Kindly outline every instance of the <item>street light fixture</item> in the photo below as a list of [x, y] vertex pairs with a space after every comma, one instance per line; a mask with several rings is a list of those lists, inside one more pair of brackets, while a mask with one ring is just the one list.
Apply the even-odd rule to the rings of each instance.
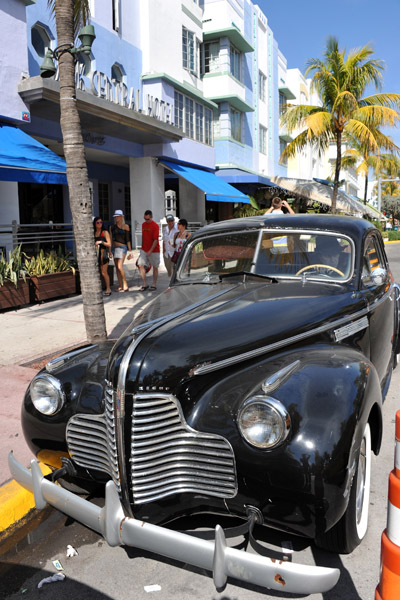
[[53, 76], [56, 72], [56, 67], [54, 63], [54, 59], [58, 61], [61, 55], [66, 52], [70, 52], [73, 56], [80, 53], [88, 55], [90, 54], [92, 45], [96, 37], [94, 27], [93, 25], [88, 25], [80, 29], [78, 37], [82, 45], [77, 48], [72, 44], [63, 44], [52, 50], [48, 48], [43, 62], [40, 68], [40, 74], [42, 78], [48, 78]]

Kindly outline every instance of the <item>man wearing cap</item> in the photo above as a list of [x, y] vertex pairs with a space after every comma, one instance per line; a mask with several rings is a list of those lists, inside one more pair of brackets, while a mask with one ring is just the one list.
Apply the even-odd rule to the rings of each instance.
[[[142, 245], [137, 263], [139, 268], [143, 284], [138, 290], [144, 292], [148, 289], [151, 291], [155, 291], [157, 282], [160, 259], [159, 232], [159, 225], [153, 221], [153, 215], [151, 210], [146, 210], [144, 214], [144, 221], [142, 224]], [[149, 287], [146, 280], [146, 268], [149, 264], [153, 267], [153, 284]]]
[[170, 278], [172, 275], [174, 265], [171, 260], [174, 253], [174, 248], [172, 245], [175, 233], [178, 233], [178, 229], [174, 217], [171, 213], [166, 216], [167, 225], [163, 231], [163, 253], [164, 263], [168, 274]]

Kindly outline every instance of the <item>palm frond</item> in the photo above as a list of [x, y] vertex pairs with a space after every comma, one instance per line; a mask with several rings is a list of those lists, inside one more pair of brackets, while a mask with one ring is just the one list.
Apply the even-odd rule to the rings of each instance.
[[359, 102], [360, 106], [369, 106], [374, 105], [385, 106], [390, 107], [396, 109], [400, 109], [400, 94], [394, 93], [381, 93], [362, 98]]
[[379, 153], [379, 147], [373, 133], [362, 121], [353, 118], [348, 120], [345, 126], [345, 132], [350, 135], [357, 139], [369, 152]]
[[373, 129], [382, 126], [395, 127], [400, 121], [400, 115], [395, 109], [380, 105], [370, 105], [361, 107], [353, 113], [354, 118], [363, 122], [368, 128]]

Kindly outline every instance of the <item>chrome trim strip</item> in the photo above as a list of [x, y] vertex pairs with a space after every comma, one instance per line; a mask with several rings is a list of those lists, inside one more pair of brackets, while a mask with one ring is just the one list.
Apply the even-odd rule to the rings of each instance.
[[85, 352], [92, 350], [98, 346], [98, 344], [94, 344], [83, 347], [85, 348], [80, 348], [63, 354], [49, 361], [45, 366], [46, 371], [50, 373], [55, 370], [59, 367], [63, 365], [69, 360]]
[[111, 480], [105, 486], [105, 506], [101, 508], [45, 479], [36, 460], [31, 460], [31, 471], [17, 462], [11, 451], [8, 458], [9, 468], [13, 478], [25, 488], [34, 493], [36, 508], [43, 509], [48, 503], [102, 535], [110, 546], [125, 545], [138, 548], [210, 571], [217, 589], [224, 586], [228, 577], [234, 578], [270, 589], [305, 595], [327, 591], [336, 585], [340, 575], [339, 569], [335, 568], [312, 566], [261, 556], [233, 548], [227, 546], [223, 529], [217, 524], [215, 532], [215, 541], [208, 541], [126, 516], [114, 484]]
[[354, 321], [367, 315], [384, 301], [388, 295], [389, 297], [393, 290], [392, 285], [386, 293], [372, 304], [354, 314], [341, 318], [334, 322], [328, 323], [314, 329], [301, 334], [296, 335], [263, 347], [208, 365], [200, 365], [190, 370], [190, 375], [202, 375], [223, 368], [228, 367], [239, 362], [253, 358], [265, 353], [268, 353], [288, 345], [295, 343], [337, 327], [344, 325], [350, 321]]
[[368, 317], [366, 315], [362, 318], [345, 325], [344, 326], [334, 330], [334, 334], [336, 342], [339, 342], [347, 338], [364, 329], [369, 327]]
[[350, 320], [364, 316], [370, 311], [366, 308], [351, 316], [351, 318], [345, 317], [335, 322], [324, 325], [304, 333], [284, 339], [274, 343], [221, 361], [208, 365], [203, 365], [195, 368], [191, 371], [193, 375], [200, 375], [233, 365], [239, 362], [253, 358], [265, 353], [273, 351], [288, 345], [296, 343], [305, 339], [329, 330], [336, 326], [343, 324]]

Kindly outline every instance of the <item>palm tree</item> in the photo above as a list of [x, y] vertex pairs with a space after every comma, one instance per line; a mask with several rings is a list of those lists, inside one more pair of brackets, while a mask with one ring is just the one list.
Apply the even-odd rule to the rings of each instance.
[[400, 120], [400, 116], [397, 110], [400, 106], [400, 95], [392, 93], [377, 93], [364, 98], [362, 97], [368, 85], [373, 84], [376, 90], [380, 88], [384, 66], [382, 61], [369, 58], [373, 52], [369, 45], [347, 52], [339, 49], [337, 38], [331, 37], [327, 41], [327, 45], [323, 60], [315, 58], [309, 60], [305, 75], [312, 73], [312, 87], [318, 94], [321, 102], [320, 106], [299, 105], [287, 107], [281, 118], [289, 133], [300, 128], [300, 132], [288, 145], [282, 154], [282, 160], [292, 157], [310, 143], [321, 154], [327, 150], [330, 143], [334, 142], [336, 146], [336, 157], [332, 207], [332, 212], [336, 213], [336, 203], [342, 156], [342, 144], [345, 140], [346, 135], [351, 135], [372, 152], [379, 153], [379, 143], [375, 135], [378, 128], [385, 126], [395, 126]]
[[107, 338], [103, 298], [95, 248], [92, 221], [92, 202], [90, 194], [86, 160], [78, 109], [76, 105], [75, 68], [74, 56], [68, 51], [73, 45], [80, 26], [87, 23], [89, 16], [88, 0], [48, 0], [49, 8], [55, 13], [58, 47], [67, 49], [59, 54], [60, 104], [60, 122], [62, 131], [64, 152], [67, 168], [67, 175], [69, 195], [77, 253], [77, 260], [80, 273], [84, 316], [87, 339], [91, 343], [105, 340]]
[[[399, 169], [399, 158], [392, 153], [373, 153], [369, 151], [368, 147], [357, 140], [354, 136], [349, 136], [347, 141], [351, 146], [343, 152], [341, 168], [352, 168], [356, 167], [357, 174], [363, 176], [365, 180], [364, 193], [364, 204], [367, 204], [367, 198], [369, 174], [371, 168], [377, 176], [384, 167], [389, 168], [391, 164]], [[381, 133], [378, 129], [374, 134], [377, 141], [381, 140], [382, 148], [397, 152], [400, 150], [389, 137], [383, 136], [385, 139], [381, 139]]]

